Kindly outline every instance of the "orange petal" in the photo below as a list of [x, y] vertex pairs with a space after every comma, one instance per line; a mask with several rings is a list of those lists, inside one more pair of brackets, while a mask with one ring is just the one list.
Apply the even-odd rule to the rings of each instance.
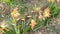
[[59, 2], [60, 4], [60, 0], [56, 0], [58, 4]]
[[35, 26], [36, 24], [36, 21], [35, 20], [31, 20], [31, 24], [30, 25], [32, 30]]
[[46, 17], [50, 17], [50, 12], [49, 8], [46, 8], [43, 13], [43, 16]]

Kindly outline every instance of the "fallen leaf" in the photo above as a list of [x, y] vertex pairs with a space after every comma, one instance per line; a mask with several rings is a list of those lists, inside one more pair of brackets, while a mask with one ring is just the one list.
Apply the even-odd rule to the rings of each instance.
[[21, 19], [23, 21], [26, 19], [23, 19], [25, 18]]

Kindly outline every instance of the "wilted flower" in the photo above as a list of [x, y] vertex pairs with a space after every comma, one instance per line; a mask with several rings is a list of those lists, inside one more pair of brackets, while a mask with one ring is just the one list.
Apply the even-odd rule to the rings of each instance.
[[43, 17], [40, 13], [38, 17], [40, 19], [42, 19]]
[[34, 10], [34, 11], [38, 12], [36, 11], [39, 11], [40, 8], [39, 7], [35, 7]]
[[46, 17], [50, 17], [50, 12], [49, 8], [46, 8], [43, 13], [43, 16]]
[[36, 24], [36, 21], [32, 19], [30, 25], [32, 30], [35, 26]]
[[35, 4], [35, 7], [33, 7], [34, 12], [38, 12], [40, 9], [38, 6], [37, 8]]
[[18, 9], [16, 6], [16, 9], [15, 7], [11, 13], [11, 15], [15, 20], [19, 20], [18, 16], [20, 16], [20, 12], [19, 14]]

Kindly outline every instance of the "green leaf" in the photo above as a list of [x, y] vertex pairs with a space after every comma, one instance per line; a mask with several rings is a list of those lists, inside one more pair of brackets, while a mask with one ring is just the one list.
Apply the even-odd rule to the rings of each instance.
[[11, 34], [10, 31], [4, 30], [5, 34]]
[[23, 28], [23, 33], [21, 34], [26, 34], [30, 28], [30, 26], [27, 26], [24, 30]]
[[0, 0], [3, 2], [10, 2], [10, 0]]

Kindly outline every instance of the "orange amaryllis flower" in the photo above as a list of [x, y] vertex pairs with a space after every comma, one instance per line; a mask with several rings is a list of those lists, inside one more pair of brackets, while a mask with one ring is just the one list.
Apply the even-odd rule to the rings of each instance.
[[49, 8], [46, 8], [43, 13], [43, 16], [46, 17], [50, 17], [50, 12]]
[[11, 13], [11, 16], [16, 20], [20, 19], [17, 17], [20, 16], [20, 12], [19, 14], [18, 9], [16, 6]]
[[60, 3], [60, 0], [56, 0], [57, 3]]
[[36, 21], [32, 19], [30, 25], [32, 30], [35, 26], [36, 24]]

